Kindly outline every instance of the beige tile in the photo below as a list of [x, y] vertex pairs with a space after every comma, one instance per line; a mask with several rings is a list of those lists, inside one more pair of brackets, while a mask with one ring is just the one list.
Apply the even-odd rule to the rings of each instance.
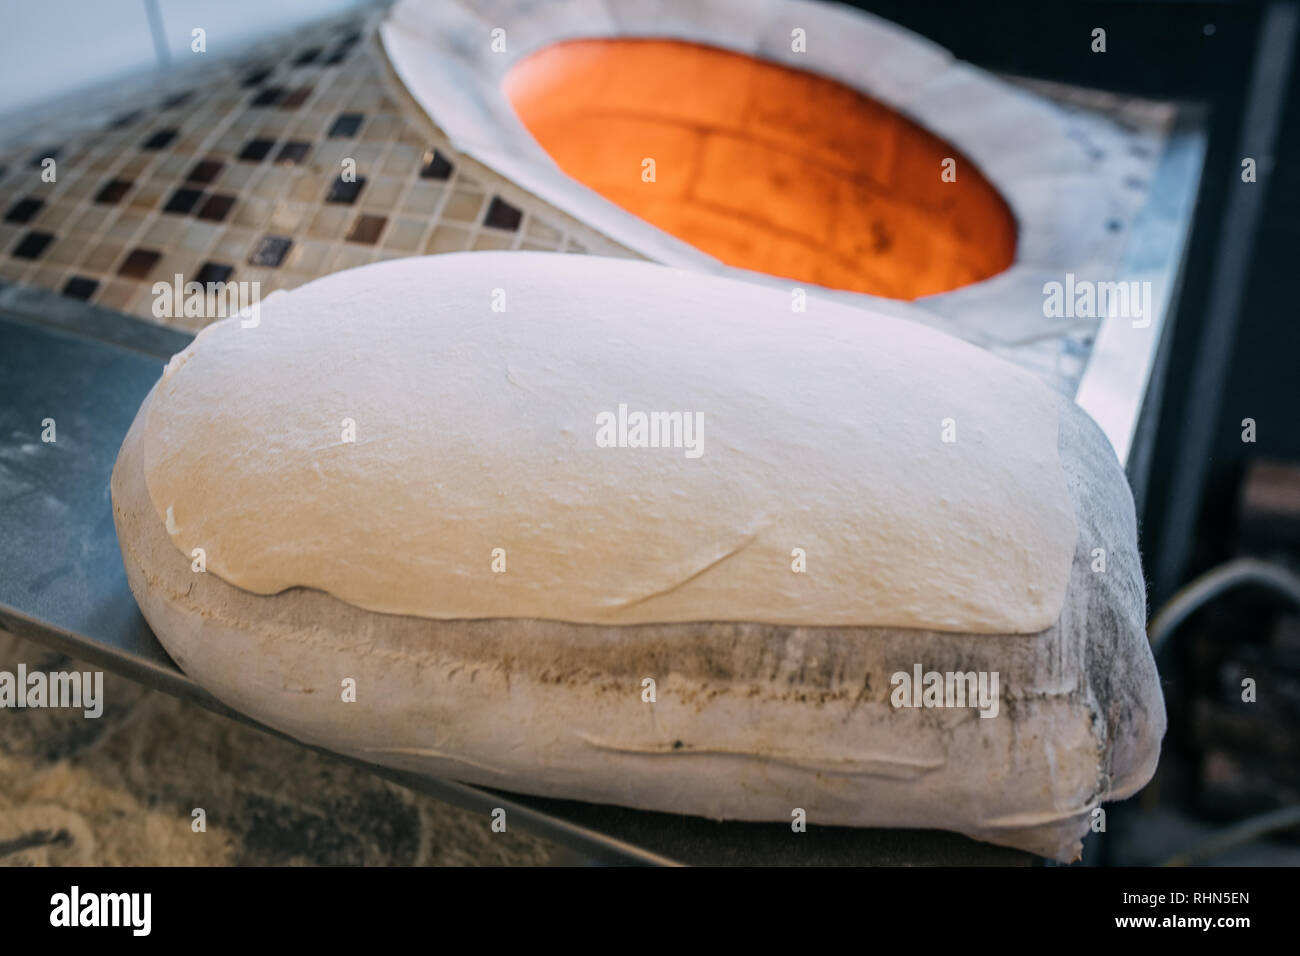
[[329, 271], [337, 271], [367, 264], [374, 260], [376, 254], [370, 247], [351, 244], [344, 244], [336, 249], [330, 258]]
[[274, 205], [270, 200], [254, 198], [249, 195], [236, 203], [232, 220], [232, 224], [251, 229], [260, 229], [270, 216]]
[[81, 238], [66, 236], [55, 241], [43, 257], [51, 262], [66, 265], [71, 265], [79, 263], [86, 252], [89, 244], [89, 240]]
[[219, 236], [208, 255], [210, 259], [238, 267], [241, 263], [245, 262], [259, 236], [253, 230], [231, 227]]
[[179, 217], [168, 215], [157, 216], [146, 228], [140, 240], [147, 245], [155, 247], [161, 247], [170, 243], [179, 230], [184, 220]]
[[391, 177], [375, 177], [368, 180], [360, 195], [360, 207], [368, 211], [386, 214], [395, 209], [404, 184], [402, 180]]
[[407, 218], [400, 218], [390, 221], [383, 245], [387, 248], [407, 252], [413, 252], [420, 247], [421, 240], [428, 225], [427, 221]]
[[449, 198], [442, 211], [442, 219], [455, 222], [465, 222], [470, 223], [477, 222], [481, 214], [486, 197], [486, 193], [478, 192], [473, 192], [457, 189]]
[[426, 181], [419, 180], [410, 186], [400, 205], [401, 212], [428, 217], [432, 217], [445, 192], [445, 187], [433, 184]]
[[505, 233], [498, 230], [483, 230], [474, 241], [472, 248], [476, 250], [507, 250], [513, 247], [515, 233]]
[[124, 311], [127, 304], [136, 291], [136, 284], [114, 279], [103, 283], [96, 296], [96, 304], [109, 308]]
[[128, 211], [119, 214], [115, 220], [107, 226], [105, 234], [108, 238], [120, 240], [126, 242], [132, 239], [142, 230], [146, 220], [146, 216], [142, 214]]
[[125, 250], [125, 246], [117, 242], [106, 242], [100, 241], [93, 244], [83, 260], [83, 264], [86, 268], [98, 272], [109, 273], [115, 270]]
[[264, 228], [271, 232], [287, 235], [294, 233], [306, 220], [312, 208], [302, 203], [276, 202], [273, 206]]
[[314, 278], [326, 273], [325, 265], [333, 245], [327, 243], [305, 239], [296, 241], [287, 258], [285, 267]]
[[560, 230], [537, 216], [529, 213], [524, 226], [524, 233], [530, 238], [557, 243], [561, 240], [562, 234]]
[[179, 231], [173, 241], [173, 245], [177, 248], [193, 254], [191, 259], [204, 252], [210, 248], [220, 233], [224, 232], [224, 227], [208, 223], [193, 221], [187, 221], [183, 228]]
[[434, 231], [425, 245], [425, 252], [433, 254], [446, 252], [463, 251], [468, 248], [470, 234], [468, 230], [454, 226], [440, 225]]
[[339, 206], [325, 206], [318, 212], [307, 229], [307, 235], [313, 238], [324, 239], [341, 239], [344, 235], [353, 211], [351, 207]]

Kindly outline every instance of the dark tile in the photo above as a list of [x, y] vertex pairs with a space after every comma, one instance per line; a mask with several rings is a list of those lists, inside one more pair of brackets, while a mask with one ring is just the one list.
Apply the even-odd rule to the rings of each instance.
[[249, 162], [259, 162], [267, 156], [275, 144], [275, 140], [266, 138], [256, 138], [249, 141], [239, 155], [239, 160]]
[[290, 238], [271, 235], [263, 236], [261, 241], [250, 256], [248, 262], [253, 265], [272, 267], [277, 267], [282, 263], [293, 242]]
[[193, 166], [186, 177], [186, 181], [207, 184], [212, 183], [220, 174], [224, 167], [224, 163], [216, 160], [203, 160]]
[[118, 270], [118, 274], [136, 279], [144, 279], [161, 258], [161, 253], [150, 249], [135, 247], [127, 256]]
[[454, 168], [450, 161], [436, 149], [428, 151], [424, 154], [424, 163], [419, 174], [421, 178], [437, 180], [445, 180], [449, 178]]
[[343, 62], [347, 57], [349, 52], [349, 48], [340, 48], [329, 55], [326, 59], [322, 61], [322, 66], [335, 66]]
[[371, 245], [376, 243], [387, 221], [386, 216], [364, 215], [359, 216], [346, 237], [347, 241]]
[[134, 184], [131, 180], [113, 179], [106, 182], [94, 198], [94, 202], [111, 205], [119, 202]]
[[163, 210], [168, 213], [185, 214], [190, 212], [196, 205], [203, 194], [201, 190], [189, 188], [181, 188], [174, 191]]
[[288, 141], [283, 145], [274, 162], [279, 165], [300, 165], [311, 148], [311, 143], [303, 141]]
[[305, 51], [296, 58], [293, 62], [295, 66], [304, 66], [312, 64], [318, 58], [322, 52], [321, 48], [312, 48]]
[[246, 88], [261, 85], [273, 73], [273, 68], [261, 68], [247, 75], [242, 82], [242, 86]]
[[518, 230], [522, 217], [522, 211], [497, 197], [494, 197], [491, 202], [483, 224], [489, 227], [512, 231]]
[[339, 115], [326, 135], [331, 138], [346, 138], [355, 136], [364, 120], [364, 113], [344, 113]]
[[357, 43], [361, 37], [361, 32], [354, 30], [350, 30], [338, 41], [341, 47], [349, 47]]
[[15, 258], [35, 260], [39, 258], [56, 237], [51, 233], [36, 231], [29, 231], [11, 252], [11, 256]]
[[99, 286], [99, 282], [91, 278], [79, 276], [73, 276], [68, 279], [63, 288], [62, 295], [81, 300], [89, 300]]
[[345, 181], [341, 175], [335, 179], [326, 197], [326, 202], [349, 204], [354, 203], [367, 181], [365, 177], [356, 177], [354, 181]]
[[235, 203], [235, 197], [228, 194], [212, 194], [207, 199], [196, 214], [199, 219], [220, 222], [225, 220]]
[[250, 106], [255, 107], [268, 107], [276, 105], [285, 96], [285, 91], [282, 87], [274, 86], [263, 88], [251, 101]]
[[181, 106], [190, 101], [195, 96], [194, 91], [187, 91], [182, 93], [174, 95], [165, 99], [161, 105], [161, 109], [165, 111], [171, 109]]
[[178, 131], [173, 128], [167, 128], [155, 132], [143, 143], [141, 148], [145, 150], [156, 151], [166, 148], [178, 136]]
[[38, 153], [33, 156], [29, 165], [34, 168], [40, 168], [44, 160], [48, 158], [57, 160], [62, 150], [62, 146], [47, 149]]
[[280, 103], [280, 108], [284, 110], [289, 110], [296, 109], [304, 103], [313, 91], [313, 87], [308, 86], [297, 88], [288, 93]]
[[136, 121], [143, 115], [143, 111], [139, 110], [135, 110], [120, 115], [112, 120], [108, 126], [109, 129], [120, 129], [132, 124]]
[[24, 224], [28, 222], [37, 214], [44, 204], [43, 200], [29, 197], [20, 200], [10, 207], [3, 218], [5, 222]]
[[195, 277], [195, 281], [203, 285], [210, 283], [223, 283], [227, 281], [234, 271], [232, 266], [208, 261], [204, 263]]

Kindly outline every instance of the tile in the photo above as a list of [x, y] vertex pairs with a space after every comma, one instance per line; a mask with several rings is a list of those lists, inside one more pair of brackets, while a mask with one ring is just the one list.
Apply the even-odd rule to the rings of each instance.
[[156, 218], [146, 229], [141, 237], [141, 241], [151, 246], [165, 246], [170, 243], [185, 221], [175, 217], [161, 217]]
[[141, 212], [152, 210], [157, 206], [167, 192], [167, 188], [162, 184], [146, 180], [142, 185], [138, 186], [129, 199], [127, 204], [130, 209]]
[[278, 165], [287, 165], [294, 166], [301, 165], [311, 148], [311, 143], [298, 140], [292, 140], [285, 143], [280, 150], [274, 162]]
[[349, 204], [354, 202], [366, 183], [366, 176], [357, 176], [354, 181], [347, 181], [340, 175], [335, 180], [325, 198], [325, 202]]
[[427, 216], [433, 215], [445, 192], [444, 186], [433, 183], [417, 180], [408, 190], [401, 206], [401, 212]]
[[158, 130], [142, 143], [141, 148], [145, 150], [156, 151], [164, 149], [175, 140], [178, 134], [177, 130], [173, 128], [165, 128], [167, 129]]
[[327, 134], [331, 138], [348, 138], [356, 136], [364, 120], [364, 113], [341, 113], [331, 126]]
[[129, 112], [123, 113], [111, 120], [107, 128], [112, 130], [121, 129], [135, 123], [144, 115], [144, 111], [140, 110], [134, 110]]
[[464, 251], [469, 247], [470, 235], [469, 230], [450, 225], [440, 225], [434, 231], [425, 245], [425, 252], [434, 254], [447, 252]]
[[258, 245], [251, 254], [248, 261], [253, 265], [271, 267], [279, 267], [292, 244], [292, 240], [287, 237], [268, 235], [263, 237]]
[[94, 201], [99, 204], [112, 205], [118, 203], [131, 187], [132, 181], [120, 179], [111, 179], [104, 184], [96, 195]]
[[267, 156], [275, 144], [274, 139], [260, 137], [249, 140], [239, 155], [239, 160], [246, 162], [259, 162]]
[[199, 162], [192, 167], [186, 177], [187, 182], [210, 184], [215, 181], [224, 167], [224, 162], [208, 159]]
[[509, 234], [499, 233], [481, 232], [475, 239], [471, 248], [475, 250], [510, 250], [513, 245], [513, 236]]
[[258, 92], [250, 102], [250, 107], [270, 107], [279, 103], [284, 97], [286, 92], [282, 87], [274, 86], [270, 86], [264, 88]]
[[97, 272], [109, 272], [121, 257], [124, 251], [122, 244], [115, 242], [101, 241], [93, 244], [90, 252], [86, 255], [82, 264], [84, 268]]
[[45, 204], [44, 200], [30, 197], [20, 200], [12, 205], [4, 216], [4, 222], [23, 224], [30, 222], [40, 211]]
[[519, 227], [522, 217], [521, 210], [499, 198], [494, 196], [490, 204], [483, 224], [488, 227], [510, 231], [516, 231]]
[[107, 281], [97, 298], [97, 304], [104, 307], [120, 310], [124, 310], [127, 304], [135, 294], [138, 288], [135, 284], [117, 280]]
[[279, 105], [282, 110], [293, 110], [299, 108], [308, 98], [313, 91], [313, 87], [308, 86], [297, 88], [289, 92], [283, 99]]
[[70, 236], [65, 236], [56, 241], [45, 257], [49, 262], [69, 266], [77, 264], [84, 256], [89, 245], [89, 240]]
[[370, 212], [382, 212], [386, 213], [396, 206], [404, 185], [403, 181], [394, 177], [380, 176], [370, 180], [361, 204]]
[[209, 283], [225, 283], [235, 271], [232, 266], [216, 262], [208, 261], [203, 263], [195, 277], [195, 281], [206, 286]]
[[450, 161], [437, 149], [425, 152], [424, 161], [419, 174], [422, 179], [445, 180], [449, 178], [454, 168]]
[[125, 241], [132, 239], [143, 227], [146, 217], [139, 213], [127, 212], [117, 216], [114, 220], [106, 224], [105, 237]]
[[405, 176], [418, 169], [422, 168], [422, 155], [420, 150], [412, 146], [397, 144], [393, 144], [384, 158], [380, 166], [380, 172], [390, 175], [399, 176]]
[[196, 254], [206, 252], [212, 245], [221, 230], [220, 226], [207, 223], [191, 221], [184, 224], [170, 248]]
[[317, 213], [308, 228], [307, 233], [310, 237], [320, 239], [337, 239], [342, 237], [350, 217], [350, 210], [335, 206], [322, 208]]
[[525, 230], [526, 235], [544, 241], [557, 243], [563, 238], [560, 230], [534, 215], [529, 217]]
[[202, 191], [194, 188], [183, 187], [174, 191], [162, 211], [167, 213], [186, 214], [192, 211], [203, 195]]
[[364, 214], [359, 216], [346, 237], [346, 241], [371, 245], [376, 243], [387, 222], [386, 217]]
[[331, 244], [324, 242], [309, 240], [300, 240], [295, 243], [291, 257], [286, 264], [295, 271], [305, 273], [309, 276], [314, 277], [324, 273], [327, 256], [332, 248]]
[[90, 299], [99, 287], [99, 280], [77, 275], [69, 277], [62, 290], [62, 294], [68, 297], [85, 301]]
[[228, 194], [211, 194], [195, 214], [198, 218], [215, 222], [223, 222], [229, 214], [235, 203], [235, 197]]
[[148, 276], [150, 272], [162, 257], [160, 252], [150, 249], [136, 247], [130, 251], [118, 270], [118, 274], [129, 278], [142, 279]]
[[427, 225], [426, 221], [407, 218], [400, 218], [393, 221], [384, 242], [386, 248], [407, 252], [413, 252], [417, 250], [424, 235]]
[[256, 242], [257, 234], [251, 230], [231, 227], [219, 236], [209, 254], [216, 258], [239, 262], [244, 261]]
[[11, 251], [10, 255], [14, 258], [33, 260], [39, 259], [46, 249], [55, 238], [53, 234], [47, 232], [31, 231], [25, 235]]
[[318, 47], [314, 47], [300, 53], [293, 61], [293, 66], [305, 66], [314, 63], [322, 54], [322, 49]]
[[484, 193], [456, 190], [443, 207], [442, 218], [446, 220], [471, 223], [477, 222], [486, 197]]
[[268, 79], [273, 72], [273, 68], [263, 68], [246, 75], [241, 84], [242, 86], [247, 87], [259, 86]]
[[273, 204], [270, 214], [265, 224], [265, 229], [271, 232], [289, 234], [295, 233], [307, 217], [310, 207], [300, 203], [280, 202]]

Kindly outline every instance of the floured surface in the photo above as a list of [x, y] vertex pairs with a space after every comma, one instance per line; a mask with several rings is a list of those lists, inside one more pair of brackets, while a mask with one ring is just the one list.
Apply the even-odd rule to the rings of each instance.
[[[699, 621], [914, 627], [958, 631], [1035, 633], [1059, 617], [1077, 536], [1058, 453], [1056, 401], [1034, 378], [972, 346], [906, 322], [813, 299], [800, 314], [781, 291], [639, 263], [518, 253], [481, 253], [394, 261], [334, 275], [264, 302], [259, 327], [245, 329], [236, 318], [211, 326], [171, 364], [151, 401], [143, 437], [145, 478], [156, 513], [183, 554], [204, 548], [207, 570], [242, 589], [269, 595], [297, 585], [317, 588], [364, 609], [432, 618], [528, 618], [616, 624]], [[698, 458], [687, 448], [598, 447], [597, 416], [622, 404], [631, 412], [681, 412], [702, 417]], [[790, 570], [795, 548], [807, 553], [808, 574]], [[493, 550], [504, 549], [507, 573], [492, 572]], [[942, 441], [944, 419], [955, 422], [956, 442]], [[356, 442], [343, 441], [344, 419], [355, 421]]]

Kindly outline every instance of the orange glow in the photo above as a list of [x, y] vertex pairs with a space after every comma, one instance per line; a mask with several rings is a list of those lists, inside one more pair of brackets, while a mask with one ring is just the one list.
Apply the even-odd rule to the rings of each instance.
[[[592, 39], [559, 43], [518, 62], [505, 79], [504, 90], [524, 125], [565, 172], [619, 206], [730, 265], [825, 286], [908, 300], [953, 289], [993, 276], [1012, 264], [1017, 224], [1001, 196], [959, 151], [902, 115], [831, 79], [738, 54], [682, 41], [651, 39]], [[944, 158], [956, 158], [956, 182], [940, 180]], [[655, 160], [655, 182], [642, 181], [643, 159]]]

